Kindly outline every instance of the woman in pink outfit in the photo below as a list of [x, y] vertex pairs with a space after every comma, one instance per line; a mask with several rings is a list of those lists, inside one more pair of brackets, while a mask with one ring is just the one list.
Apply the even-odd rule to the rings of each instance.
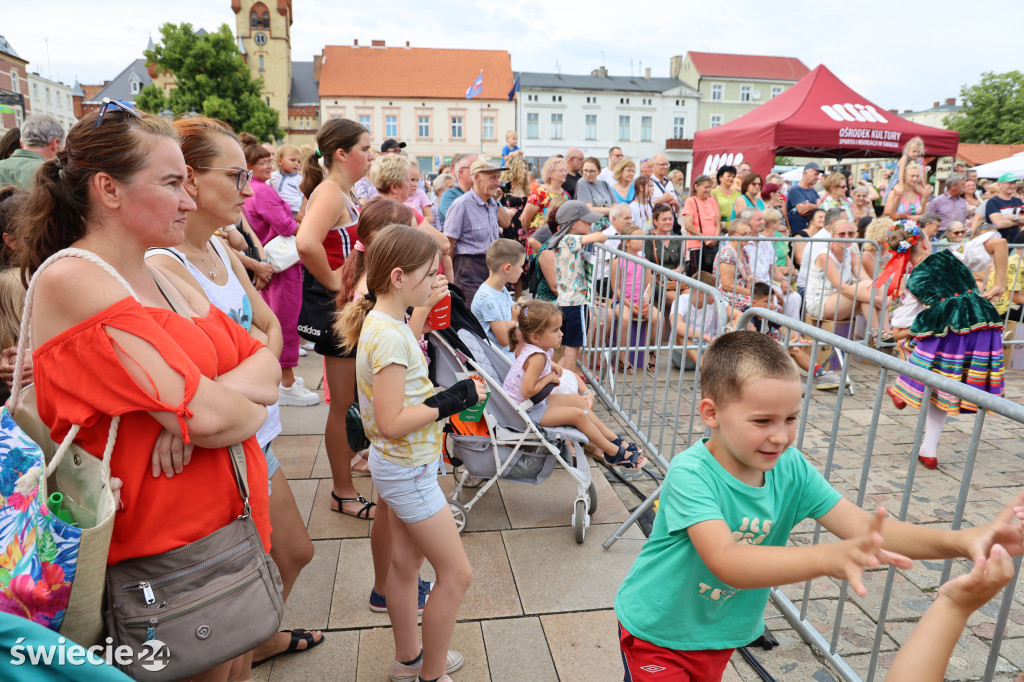
[[[282, 371], [282, 382], [279, 389], [281, 405], [310, 406], [319, 403], [319, 396], [305, 387], [301, 378], [296, 378], [293, 369], [298, 363], [300, 339], [297, 328], [302, 299], [302, 277], [299, 263], [279, 273], [275, 273], [268, 284], [260, 293], [279, 320], [282, 329], [283, 345], [280, 360]], [[273, 169], [273, 158], [271, 152], [261, 146], [254, 136], [244, 133], [239, 136], [245, 152], [247, 166], [253, 173], [251, 184], [253, 195], [245, 199], [244, 213], [260, 241], [265, 245], [276, 236], [293, 236], [299, 227], [293, 218], [291, 208], [267, 182]]]

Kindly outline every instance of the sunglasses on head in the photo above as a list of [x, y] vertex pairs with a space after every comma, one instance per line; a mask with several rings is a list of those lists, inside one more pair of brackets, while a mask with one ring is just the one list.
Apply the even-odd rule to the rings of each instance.
[[94, 128], [98, 128], [102, 126], [104, 120], [108, 112], [114, 112], [121, 111], [140, 119], [142, 118], [142, 114], [133, 106], [129, 103], [119, 100], [112, 100], [109, 98], [103, 98], [100, 110]]

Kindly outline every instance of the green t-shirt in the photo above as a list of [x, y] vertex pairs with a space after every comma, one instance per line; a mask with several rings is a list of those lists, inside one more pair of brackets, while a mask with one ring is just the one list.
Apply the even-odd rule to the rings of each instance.
[[763, 615], [769, 596], [769, 588], [739, 590], [719, 581], [703, 562], [688, 536], [687, 527], [712, 519], [724, 519], [738, 541], [758, 545], [785, 546], [792, 528], [806, 518], [820, 518], [842, 498], [795, 447], [785, 451], [760, 488], [746, 485], [727, 472], [708, 451], [704, 439], [673, 458], [661, 492], [659, 508], [650, 537], [620, 587], [614, 603], [619, 622], [631, 635], [671, 650], [715, 650], [745, 646], [763, 633]]
[[734, 202], [739, 194], [739, 192], [733, 192], [727, 196], [722, 191], [718, 186], [711, 190], [711, 196], [715, 199], [718, 204], [722, 223], [723, 232], [730, 219]]

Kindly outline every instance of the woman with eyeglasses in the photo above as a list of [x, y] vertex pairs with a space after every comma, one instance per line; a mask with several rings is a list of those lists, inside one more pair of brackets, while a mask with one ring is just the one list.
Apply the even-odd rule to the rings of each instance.
[[[297, 327], [302, 301], [302, 268], [297, 264], [273, 275], [261, 294], [279, 320], [283, 337], [283, 345], [281, 353], [282, 381], [279, 389], [281, 405], [306, 407], [318, 404], [319, 396], [305, 386], [303, 379], [294, 375], [294, 368], [298, 363], [300, 343]], [[291, 208], [268, 183], [273, 169], [273, 156], [253, 135], [242, 133], [239, 139], [243, 147], [247, 169], [252, 172], [252, 195], [244, 200], [244, 212], [257, 237], [264, 246], [276, 236], [295, 236], [299, 225], [292, 216]]]
[[[270, 551], [270, 527], [266, 461], [255, 436], [276, 400], [281, 368], [274, 354], [182, 279], [148, 268], [144, 256], [149, 247], [173, 247], [182, 243], [188, 216], [197, 208], [186, 187], [189, 176], [176, 133], [168, 123], [123, 104], [105, 103], [99, 111], [85, 115], [69, 132], [65, 149], [41, 165], [17, 226], [26, 239], [18, 254], [23, 275], [37, 273], [32, 311], [32, 353], [38, 414], [54, 438], [63, 439], [74, 424], [83, 425], [75, 441], [97, 458], [101, 458], [113, 416], [121, 417], [110, 463], [110, 476], [120, 480], [120, 504], [114, 519], [107, 564], [161, 554], [200, 539], [236, 520], [242, 509], [228, 447], [243, 444], [250, 509], [264, 548]], [[151, 467], [153, 450], [169, 454], [175, 463], [188, 452], [191, 460], [169, 479]], [[191, 677], [207, 681], [227, 681], [233, 660], [226, 660]], [[70, 246], [88, 252], [90, 259], [64, 258], [39, 269], [47, 258]], [[171, 301], [185, 309], [186, 315], [175, 312]], [[132, 287], [136, 300], [118, 278]]]
[[576, 186], [576, 199], [584, 202], [592, 211], [606, 217], [596, 225], [603, 230], [609, 224], [611, 207], [617, 203], [613, 197], [611, 187], [603, 180], [599, 178], [602, 169], [600, 161], [594, 157], [589, 157], [584, 160], [581, 172], [582, 177]]
[[765, 208], [765, 204], [760, 195], [764, 182], [760, 175], [749, 171], [744, 177], [741, 182], [740, 188], [741, 192], [733, 204], [730, 220], [735, 220], [742, 210], [749, 208], [755, 208], [763, 211]]
[[[185, 188], [195, 199], [198, 209], [187, 216], [184, 241], [176, 247], [150, 249], [146, 254], [147, 263], [190, 284], [213, 304], [279, 356], [282, 346], [282, 328], [273, 311], [248, 280], [240, 260], [215, 235], [220, 225], [235, 223], [242, 212], [241, 202], [254, 196], [242, 146], [230, 127], [219, 121], [205, 117], [181, 118], [173, 124], [181, 139], [181, 146], [189, 172]], [[272, 555], [281, 573], [285, 600], [303, 567], [312, 560], [314, 549], [286, 477], [270, 444], [282, 431], [279, 408], [276, 404], [268, 407], [268, 418], [256, 435], [267, 461], [269, 482]], [[322, 632], [299, 629], [277, 633], [254, 651], [253, 668], [283, 653], [306, 651], [323, 641]], [[161, 473], [169, 478], [175, 474], [174, 462], [161, 462]]]
[[839, 172], [834, 172], [824, 180], [823, 185], [826, 194], [821, 203], [820, 208], [827, 211], [832, 208], [841, 208], [846, 215], [846, 219], [856, 224], [851, 200], [846, 196], [848, 184], [846, 176]]

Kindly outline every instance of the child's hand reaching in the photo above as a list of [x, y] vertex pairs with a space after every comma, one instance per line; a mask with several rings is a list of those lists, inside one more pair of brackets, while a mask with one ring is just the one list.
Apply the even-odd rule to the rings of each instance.
[[482, 401], [486, 399], [487, 395], [486, 384], [484, 380], [480, 377], [474, 375], [473, 380], [477, 393], [478, 401]]
[[1000, 544], [992, 544], [988, 557], [983, 557], [975, 563], [970, 573], [958, 576], [943, 584], [939, 590], [939, 598], [947, 598], [954, 605], [968, 614], [972, 613], [990, 600], [1013, 578], [1015, 570], [1009, 554]]
[[983, 561], [992, 546], [998, 543], [1012, 556], [1024, 554], [1024, 490], [1015, 496], [993, 521], [987, 525], [959, 532], [967, 534], [968, 546], [962, 555], [977, 563]]
[[852, 589], [860, 596], [865, 596], [867, 591], [862, 582], [862, 573], [865, 568], [873, 568], [887, 563], [902, 568], [909, 568], [913, 565], [910, 559], [902, 555], [882, 549], [883, 542], [882, 525], [887, 514], [884, 508], [879, 506], [867, 531], [862, 535], [837, 544], [842, 548], [834, 554], [831, 566], [824, 572], [829, 576], [848, 580]]

